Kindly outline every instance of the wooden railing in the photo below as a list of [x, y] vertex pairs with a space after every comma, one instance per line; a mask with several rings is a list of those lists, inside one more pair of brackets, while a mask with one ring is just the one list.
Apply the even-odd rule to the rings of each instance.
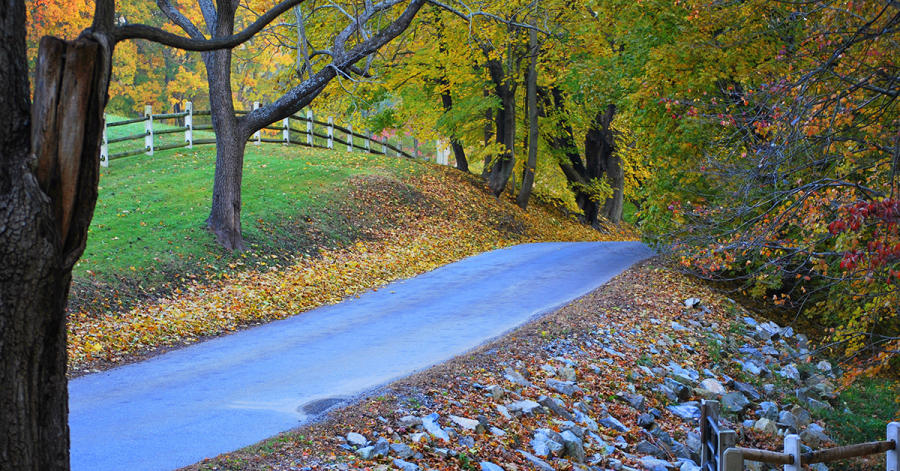
[[[180, 148], [191, 148], [195, 145], [215, 144], [215, 138], [195, 139], [194, 131], [213, 131], [212, 124], [194, 125], [194, 116], [210, 116], [210, 110], [193, 110], [192, 102], [186, 102], [184, 111], [164, 114], [153, 114], [151, 106], [145, 106], [144, 117], [104, 123], [101, 150], [101, 166], [108, 167], [111, 160], [142, 154], [152, 155], [157, 151]], [[306, 110], [305, 116], [295, 115], [283, 119], [279, 125], [269, 125], [262, 129], [282, 132], [279, 138], [264, 136], [261, 131], [257, 131], [248, 142], [259, 144], [263, 142], [300, 145], [310, 147], [333, 149], [335, 145], [346, 146], [347, 152], [356, 150], [381, 155], [393, 155], [409, 158], [425, 157], [419, 152], [418, 141], [414, 141], [412, 153], [405, 151], [401, 141], [391, 142], [387, 138], [377, 139], [370, 132], [360, 133], [354, 131], [352, 125], [342, 126], [335, 124], [332, 118], [322, 121], [315, 119], [311, 110]], [[112, 138], [108, 138], [108, 128], [132, 124], [144, 122], [144, 132]], [[143, 139], [144, 146], [112, 153], [109, 152], [110, 144]], [[449, 147], [439, 140], [436, 144], [437, 153], [432, 159], [444, 165], [448, 165]], [[156, 138], [158, 136], [184, 132], [184, 141], [160, 145]], [[155, 128], [153, 123], [164, 120], [183, 120], [183, 125], [169, 126], [163, 129]], [[335, 130], [343, 135], [343, 140], [335, 134]], [[235, 114], [245, 114], [249, 111], [236, 111]], [[258, 103], [254, 103], [254, 109], [258, 108]]]
[[735, 446], [736, 433], [732, 430], [721, 429], [718, 422], [718, 401], [703, 401], [701, 408], [701, 438], [702, 442], [701, 467], [704, 471], [743, 471], [745, 461], [753, 461], [785, 466], [783, 471], [799, 471], [806, 465], [885, 453], [887, 471], [900, 471], [900, 421], [887, 424], [887, 440], [862, 443], [802, 453], [800, 436], [791, 433], [784, 437], [784, 452], [739, 447]]

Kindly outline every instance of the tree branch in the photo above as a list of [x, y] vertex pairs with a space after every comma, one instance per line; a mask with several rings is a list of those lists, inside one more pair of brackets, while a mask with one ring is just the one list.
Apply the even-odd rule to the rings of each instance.
[[284, 0], [261, 16], [243, 31], [228, 37], [213, 39], [198, 39], [188, 38], [167, 32], [161, 29], [141, 24], [132, 24], [116, 27], [112, 33], [113, 43], [129, 39], [144, 39], [180, 49], [194, 51], [207, 51], [219, 49], [230, 49], [248, 40], [287, 10], [303, 2], [305, 0]]

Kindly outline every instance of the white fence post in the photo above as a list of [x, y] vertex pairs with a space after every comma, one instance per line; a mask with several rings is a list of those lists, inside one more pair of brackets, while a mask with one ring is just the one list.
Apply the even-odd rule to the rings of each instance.
[[382, 142], [381, 140], [382, 148], [382, 152], [384, 156], [388, 156], [388, 152], [386, 144], [387, 138], [383, 136], [382, 137]]
[[153, 121], [152, 112], [152, 105], [145, 105], [144, 115], [146, 119], [145, 124], [145, 147], [147, 155], [153, 155], [154, 153]]
[[352, 132], [353, 130], [352, 125], [348, 125], [347, 142], [347, 151], [352, 153], [353, 149], [353, 136]]
[[886, 471], [900, 471], [900, 422], [892, 422], [887, 425], [887, 441], [894, 441], [894, 449], [886, 451]]
[[184, 123], [186, 128], [185, 133], [185, 140], [188, 144], [188, 148], [193, 148], [193, 115], [192, 102], [188, 100], [185, 104], [185, 112], [187, 113], [184, 118], [185, 119]]
[[[260, 145], [261, 141], [261, 130], [257, 130], [254, 134], [253, 137], [255, 140], [255, 145]], [[256, 100], [253, 104], [252, 109], [256, 110], [260, 107], [260, 103]]]
[[784, 439], [784, 453], [793, 457], [793, 463], [784, 465], [784, 471], [801, 471], [801, 441], [799, 435], [793, 434], [787, 434]]
[[282, 122], [283, 126], [283, 141], [285, 145], [291, 144], [290, 143], [290, 121], [289, 123], [290, 118], [288, 118], [290, 117], [284, 118]]
[[313, 125], [313, 112], [307, 108], [306, 115], [307, 120], [306, 127], [306, 134], [307, 134], [306, 138], [307, 142], [310, 146], [314, 146], [313, 134], [314, 130]]
[[327, 148], [329, 149], [333, 149], [333, 135], [334, 131], [333, 124], [333, 120], [330, 116], [327, 121], [328, 122], [327, 135], [328, 139], [327, 140]]
[[100, 156], [100, 165], [103, 167], [108, 167], [109, 165], [108, 135], [107, 134], [107, 115], [104, 113], [103, 129], [102, 134], [102, 140]]

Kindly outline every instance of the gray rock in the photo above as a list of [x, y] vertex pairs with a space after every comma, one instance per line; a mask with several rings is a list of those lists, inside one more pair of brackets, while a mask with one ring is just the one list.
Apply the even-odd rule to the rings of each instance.
[[801, 380], [800, 374], [795, 364], [791, 363], [791, 364], [785, 366], [776, 373], [785, 378], [790, 379], [800, 384]]
[[673, 320], [670, 324], [670, 328], [674, 331], [685, 331], [689, 329], [685, 327], [679, 323]]
[[475, 431], [479, 424], [479, 421], [472, 419], [467, 418], [454, 415], [450, 415], [449, 419], [454, 423], [466, 430]]
[[507, 392], [505, 389], [500, 386], [496, 385], [492, 385], [486, 388], [486, 392], [490, 394], [495, 400], [502, 400], [506, 396]]
[[721, 395], [727, 393], [724, 387], [718, 380], [711, 378], [707, 378], [700, 382], [699, 387], [703, 390], [708, 392], [714, 395]]
[[574, 410], [575, 422], [579, 423], [585, 426], [589, 430], [596, 432], [599, 430], [598, 425], [596, 421], [586, 414], [579, 410]]
[[675, 380], [671, 378], [666, 378], [663, 385], [673, 392], [675, 399], [672, 400], [685, 401], [691, 398], [691, 391], [689, 387], [682, 383]]
[[349, 444], [353, 446], [360, 447], [365, 446], [368, 442], [365, 436], [355, 432], [351, 432], [347, 434], [346, 439]]
[[367, 446], [356, 450], [357, 455], [363, 459], [370, 459], [373, 457], [375, 446]]
[[788, 326], [783, 328], [782, 328], [780, 333], [783, 338], [787, 339], [793, 337], [795, 333], [792, 327]]
[[538, 403], [548, 409], [553, 413], [562, 418], [569, 421], [574, 421], [575, 417], [565, 409], [565, 404], [557, 398], [551, 398], [547, 396], [542, 396], [538, 399]]
[[619, 431], [620, 432], [627, 432], [628, 428], [621, 422], [613, 416], [610, 415], [605, 418], [599, 421], [599, 425], [601, 425], [604, 427]]
[[545, 383], [549, 388], [561, 394], [570, 396], [576, 394], [574, 393], [579, 392], [582, 390], [572, 381], [561, 381], [553, 379], [548, 379]]
[[384, 437], [380, 437], [373, 446], [374, 448], [371, 456], [379, 457], [388, 456], [390, 449], [390, 442], [386, 439]]
[[547, 364], [542, 364], [540, 368], [550, 376], [556, 376], [557, 374], [557, 370], [554, 366]]
[[778, 416], [777, 423], [780, 427], [785, 427], [794, 431], [798, 430], [799, 428], [796, 417], [789, 411], [781, 411]]
[[393, 459], [393, 465], [402, 471], [420, 471], [420, 467], [413, 463], [408, 462], [398, 458]]
[[682, 463], [678, 469], [680, 470], [678, 471], [701, 471], [701, 468], [695, 462], [691, 461], [682, 461]]
[[770, 383], [768, 383], [763, 385], [763, 393], [767, 396], [771, 396], [775, 393], [776, 389], [775, 385]]
[[542, 460], [528, 452], [523, 450], [517, 450], [517, 452], [523, 456], [527, 460], [536, 468], [541, 471], [555, 471], [554, 468]]
[[536, 456], [546, 457], [555, 454], [560, 454], [564, 449], [563, 439], [560, 434], [549, 429], [538, 429], [535, 433], [531, 441], [531, 446]]
[[435, 438], [448, 443], [450, 442], [450, 436], [437, 422], [438, 415], [434, 413], [430, 415], [422, 418], [425, 431]]
[[663, 460], [650, 456], [645, 456], [639, 459], [641, 466], [650, 471], [667, 471], [671, 465], [668, 461]]
[[481, 471], [505, 471], [503, 468], [491, 462], [485, 461], [481, 461], [480, 463]]
[[664, 458], [666, 455], [662, 449], [655, 445], [645, 440], [638, 443], [635, 447], [635, 452], [640, 454], [653, 456], [657, 458]]
[[743, 319], [744, 323], [748, 326], [752, 328], [754, 328], [759, 324], [756, 320], [751, 317], [747, 316], [746, 315]]
[[829, 373], [832, 369], [832, 365], [827, 360], [823, 360], [818, 362], [816, 366], [818, 370], [824, 373]]
[[413, 456], [414, 454], [413, 450], [407, 445], [402, 443], [392, 443], [390, 446], [390, 453], [394, 456], [401, 459], [407, 459]]
[[748, 359], [744, 361], [737, 361], [743, 371], [754, 376], [763, 376], [766, 374], [762, 372], [768, 371], [758, 365], [753, 361]]
[[795, 406], [791, 408], [791, 412], [796, 419], [797, 426], [801, 428], [805, 427], [810, 424], [812, 420], [810, 415], [808, 411], [799, 406]]
[[512, 416], [506, 406], [501, 405], [499, 404], [495, 404], [495, 407], [500, 414], [505, 418], [511, 420]]
[[698, 381], [700, 376], [698, 372], [692, 369], [685, 368], [678, 364], [672, 361], [668, 365], [668, 369], [675, 375], [680, 376], [689, 380], [688, 382]]
[[533, 415], [541, 406], [540, 404], [534, 401], [528, 400], [521, 400], [506, 405], [506, 409], [511, 413], [516, 414], [520, 414], [528, 416]]
[[751, 403], [743, 393], [739, 392], [732, 392], [722, 396], [722, 407], [724, 411], [736, 414], [742, 413]]
[[753, 401], [759, 401], [762, 397], [760, 394], [752, 385], [738, 381], [733, 381], [732, 387], [737, 391], [743, 394], [747, 397]]
[[822, 427], [812, 422], [800, 435], [801, 441], [811, 447], [816, 448], [825, 443], [832, 442], [831, 438], [827, 435]]
[[420, 443], [424, 442], [428, 440], [428, 434], [424, 432], [418, 432], [416, 433], [410, 434], [410, 441], [414, 443]]
[[645, 407], [646, 400], [644, 396], [639, 394], [623, 393], [619, 393], [618, 397], [627, 402], [630, 406], [639, 411], [643, 411]]
[[410, 415], [402, 417], [398, 420], [398, 425], [404, 428], [410, 429], [418, 426], [422, 425], [422, 419], [418, 417]]
[[515, 370], [507, 366], [503, 375], [506, 379], [515, 384], [525, 387], [531, 387], [534, 385], [525, 378], [522, 374]]
[[833, 408], [829, 403], [812, 398], [807, 399], [807, 406], [812, 410], [823, 409], [832, 410]]
[[475, 439], [471, 436], [463, 436], [459, 437], [458, 442], [462, 447], [469, 448], [474, 448], [475, 446]]
[[637, 423], [639, 426], [645, 429], [652, 429], [655, 425], [655, 417], [651, 414], [647, 413], [643, 413], [638, 416]]
[[779, 410], [777, 404], [773, 402], [767, 401], [759, 404], [760, 409], [757, 412], [758, 415], [768, 419], [774, 421], [778, 419]]
[[695, 403], [691, 402], [677, 405], [670, 405], [665, 408], [675, 415], [685, 420], [699, 420], [700, 416], [700, 409]]
[[491, 426], [489, 430], [492, 435], [500, 437], [507, 435], [505, 431], [495, 426]]
[[566, 381], [570, 381], [574, 382], [577, 378], [576, 370], [570, 366], [563, 366], [558, 369], [558, 373], [559, 377]]
[[565, 449], [565, 456], [569, 458], [569, 459], [578, 463], [583, 463], [585, 460], [585, 454], [582, 441], [576, 434], [569, 430], [564, 430], [561, 435]]
[[753, 424], [753, 428], [768, 434], [775, 434], [777, 431], [777, 427], [775, 423], [771, 420], [764, 417], [759, 419]]
[[699, 308], [702, 302], [699, 298], [693, 297], [686, 299], [683, 303], [685, 307], [690, 308]]

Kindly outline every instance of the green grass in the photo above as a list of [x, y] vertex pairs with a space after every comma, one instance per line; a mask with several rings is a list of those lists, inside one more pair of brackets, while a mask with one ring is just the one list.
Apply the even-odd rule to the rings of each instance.
[[840, 393], [837, 407], [833, 410], [821, 410], [813, 411], [814, 416], [824, 419], [829, 427], [828, 431], [838, 444], [847, 444], [885, 440], [886, 423], [900, 419], [900, 382], [885, 378], [861, 378]]
[[[106, 282], [134, 276], [134, 272], [145, 272], [139, 277], [147, 280], [169, 276], [180, 270], [193, 271], [197, 267], [221, 268], [222, 263], [239, 263], [246, 255], [236, 257], [224, 253], [203, 226], [210, 208], [216, 146], [208, 146], [159, 152], [152, 156], [138, 155], [113, 161], [101, 174], [98, 200], [85, 252], [74, 271], [76, 279], [83, 278], [90, 270], [94, 279]], [[269, 144], [257, 145], [249, 144], [246, 149], [244, 171], [242, 225], [245, 238], [252, 251], [263, 252], [277, 250], [279, 244], [302, 244], [304, 235], [297, 232], [311, 223], [328, 238], [342, 242], [347, 236], [332, 208], [334, 199], [340, 197], [342, 184], [350, 176], [377, 173], [396, 175], [408, 175], [423, 168], [421, 163], [401, 158]]]

